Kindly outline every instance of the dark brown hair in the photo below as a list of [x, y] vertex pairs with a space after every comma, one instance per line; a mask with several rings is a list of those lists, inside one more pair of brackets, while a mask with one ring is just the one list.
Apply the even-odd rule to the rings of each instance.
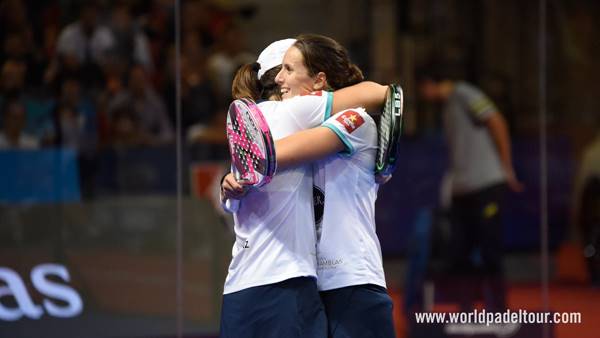
[[320, 72], [326, 73], [327, 83], [332, 88], [326, 88], [335, 90], [349, 86], [363, 81], [364, 77], [360, 68], [350, 61], [347, 50], [335, 40], [325, 36], [314, 34], [302, 34], [295, 38], [298, 40], [292, 45], [300, 50], [304, 60], [304, 64], [308, 70], [310, 76], [314, 76]]
[[255, 101], [262, 100], [268, 100], [271, 96], [275, 96], [279, 99], [281, 99], [280, 89], [275, 80], [276, 76], [281, 69], [280, 65], [272, 68], [263, 74], [260, 80], [258, 78], [258, 72], [260, 65], [255, 62], [254, 63], [246, 64], [241, 66], [236, 73], [232, 85], [232, 95], [233, 99], [248, 98]]

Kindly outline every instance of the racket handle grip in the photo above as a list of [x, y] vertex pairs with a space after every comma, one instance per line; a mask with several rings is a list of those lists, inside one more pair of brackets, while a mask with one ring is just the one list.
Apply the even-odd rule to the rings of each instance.
[[234, 199], [227, 199], [224, 206], [225, 210], [231, 213], [234, 213], [238, 211], [239, 207], [239, 202], [241, 201]]

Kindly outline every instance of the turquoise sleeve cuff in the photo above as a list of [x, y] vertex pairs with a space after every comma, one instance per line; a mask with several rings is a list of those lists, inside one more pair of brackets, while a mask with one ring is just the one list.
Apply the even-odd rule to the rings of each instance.
[[327, 95], [327, 101], [325, 114], [323, 122], [324, 121], [325, 121], [331, 117], [332, 110], [333, 96], [333, 92], [325, 92]]
[[334, 125], [330, 123], [326, 122], [320, 126], [328, 128], [334, 132], [342, 142], [344, 144], [345, 148], [344, 150], [340, 152], [340, 154], [346, 156], [350, 156], [354, 154], [355, 150], [353, 146], [344, 134]]

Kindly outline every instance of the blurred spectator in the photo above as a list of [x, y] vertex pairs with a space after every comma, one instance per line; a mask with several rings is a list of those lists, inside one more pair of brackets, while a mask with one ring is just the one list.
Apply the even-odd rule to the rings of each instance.
[[24, 32], [9, 32], [5, 37], [3, 41], [2, 56], [3, 61], [7, 59], [13, 59], [26, 60], [28, 57], [30, 47], [24, 36]]
[[102, 78], [102, 74], [101, 67], [106, 66], [111, 52], [115, 45], [115, 39], [110, 29], [97, 21], [98, 11], [97, 5], [92, 1], [85, 2], [81, 5], [80, 16], [78, 20], [68, 25], [60, 32], [56, 46], [56, 55], [46, 72], [45, 79], [47, 83], [52, 83], [63, 73], [71, 73], [69, 76], [80, 75], [85, 82], [91, 86], [97, 85]]
[[503, 255], [502, 240], [501, 214], [504, 210], [503, 200], [506, 186], [515, 191], [520, 191], [524, 188], [516, 178], [512, 163], [510, 139], [506, 122], [492, 101], [478, 89], [468, 83], [452, 81], [439, 72], [434, 64], [422, 70], [419, 75], [419, 92], [426, 101], [444, 103], [443, 121], [450, 152], [449, 173], [451, 202], [450, 209], [451, 232], [449, 272], [458, 275], [482, 274], [488, 287], [485, 294], [487, 308], [494, 311], [505, 309], [502, 260]]
[[8, 35], [14, 32], [19, 32], [25, 34], [28, 42], [32, 42], [32, 31], [30, 22], [27, 16], [27, 9], [23, 0], [4, 0], [0, 2], [0, 41], [4, 41]]
[[[182, 119], [182, 136], [186, 136], [191, 126], [208, 126], [212, 124], [215, 118], [217, 107], [217, 101], [213, 84], [209, 79], [206, 70], [206, 61], [199, 40], [199, 34], [195, 31], [190, 31], [185, 34], [183, 38], [181, 61], [181, 97]], [[175, 85], [176, 81], [173, 77], [175, 73], [174, 59], [175, 55], [175, 50], [171, 48], [169, 62], [169, 69], [174, 70], [169, 72], [171, 76], [167, 90], [167, 100], [170, 104], [171, 120], [174, 125], [176, 120], [175, 111]], [[219, 128], [221, 129], [224, 118], [220, 120]]]
[[215, 85], [216, 93], [219, 105], [218, 109], [224, 109], [231, 102], [231, 85], [235, 72], [241, 65], [253, 62], [256, 58], [245, 50], [246, 46], [245, 38], [243, 33], [236, 25], [232, 24], [225, 29], [216, 46], [215, 51], [207, 60], [208, 72], [210, 79]]
[[77, 150], [81, 147], [81, 143], [86, 140], [86, 135], [84, 133], [84, 126], [85, 120], [73, 106], [66, 104], [60, 104], [55, 107], [54, 114], [55, 121], [57, 132], [55, 139], [56, 144], [70, 149]]
[[15, 60], [8, 60], [3, 63], [0, 73], [0, 95], [3, 97], [19, 97], [24, 95], [25, 83], [27, 70], [27, 66], [23, 61]]
[[127, 69], [134, 64], [142, 65], [148, 72], [152, 71], [153, 67], [148, 40], [139, 26], [134, 24], [130, 7], [125, 3], [119, 3], [112, 10], [110, 29], [112, 34], [113, 42], [108, 61], [118, 68]]
[[172, 125], [170, 123], [164, 102], [151, 85], [142, 66], [137, 65], [132, 67], [129, 73], [129, 77], [127, 89], [117, 93], [113, 99], [108, 104], [108, 115], [109, 119], [114, 119], [114, 113], [121, 110], [124, 107], [130, 107], [134, 118], [130, 122], [139, 124], [139, 131], [145, 135], [144, 140], [148, 140], [148, 144], [164, 144], [172, 141], [174, 136]]
[[28, 87], [37, 86], [41, 85], [44, 68], [44, 62], [40, 54], [34, 50], [33, 43], [24, 31], [15, 31], [7, 34], [3, 42], [0, 60], [18, 60], [24, 62], [27, 66], [27, 81]]
[[97, 143], [97, 127], [95, 109], [91, 101], [83, 93], [78, 79], [71, 78], [63, 80], [59, 97], [53, 108], [53, 116], [54, 126], [51, 138], [51, 143], [58, 146], [67, 147], [77, 151], [94, 151]]
[[[147, 38], [152, 61], [156, 70], [162, 70], [166, 63], [167, 58], [168, 44], [174, 37], [170, 29], [174, 26], [172, 21], [173, 1], [153, 0], [149, 8], [148, 12], [139, 19], [140, 25]], [[156, 71], [153, 77], [157, 86], [161, 89], [165, 76], [164, 71]]]
[[22, 102], [15, 98], [6, 98], [3, 103], [1, 113], [3, 117], [2, 129], [0, 133], [0, 149], [37, 149], [39, 146], [39, 140], [33, 136], [25, 133], [24, 129], [26, 121], [26, 115], [25, 108]]
[[37, 8], [37, 17], [33, 18], [36, 22], [40, 22], [40, 25], [36, 25], [37, 30], [38, 30], [36, 34], [43, 58], [49, 61], [53, 59], [56, 51], [56, 46], [60, 30], [61, 4], [60, 6], [59, 0], [51, 0], [44, 2], [47, 4], [41, 8]]
[[115, 44], [115, 39], [109, 28], [97, 22], [98, 10], [97, 5], [93, 2], [85, 2], [82, 6], [79, 19], [65, 27], [60, 33], [57, 44], [57, 53], [61, 56], [75, 59], [79, 64], [84, 64], [89, 62], [93, 62], [100, 65], [105, 64], [111, 50]]
[[216, 39], [215, 36], [218, 29], [215, 20], [218, 16], [216, 12], [218, 8], [209, 0], [194, 0], [190, 1], [187, 1], [182, 4], [182, 32], [189, 32], [194, 31], [199, 34], [201, 38], [200, 42], [203, 49], [207, 49], [215, 44]]
[[582, 243], [584, 247], [584, 257], [586, 258], [591, 281], [593, 285], [600, 286], [600, 131], [598, 131], [595, 138], [584, 150], [578, 173], [576, 177], [574, 197], [575, 222], [580, 228], [582, 235]]
[[48, 107], [43, 100], [38, 100], [27, 93], [25, 89], [27, 66], [23, 61], [15, 60], [7, 60], [2, 66], [0, 74], [0, 103], [7, 97], [17, 98], [24, 104], [26, 111], [26, 120], [25, 129], [27, 133], [33, 135], [38, 138], [42, 139], [51, 127], [51, 118]]
[[147, 145], [152, 143], [152, 141], [147, 133], [142, 130], [140, 122], [130, 106], [126, 105], [121, 105], [112, 112], [110, 123], [110, 134], [112, 147], [133, 147]]
[[27, 66], [27, 86], [30, 90], [34, 87], [40, 86], [46, 62], [35, 38], [36, 28], [35, 21], [31, 19], [31, 14], [28, 8], [28, 2], [20, 0], [5, 0], [0, 3], [0, 43], [2, 41], [0, 55], [0, 63], [10, 59], [23, 61]]

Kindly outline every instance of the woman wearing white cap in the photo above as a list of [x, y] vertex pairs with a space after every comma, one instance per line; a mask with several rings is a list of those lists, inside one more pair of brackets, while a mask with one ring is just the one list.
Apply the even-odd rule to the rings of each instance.
[[[327, 337], [326, 319], [317, 288], [316, 235], [312, 199], [312, 169], [310, 165], [302, 165], [279, 171], [268, 185], [248, 192], [234, 215], [236, 240], [232, 250], [232, 258], [225, 284], [221, 320], [221, 337], [278, 337]], [[283, 101], [262, 101], [257, 104], [263, 113], [275, 140], [288, 136], [299, 131], [321, 125], [332, 112], [362, 105], [375, 109], [381, 105], [385, 97], [386, 87], [372, 82], [365, 82], [333, 93], [321, 91]], [[235, 97], [250, 97], [255, 99], [280, 100], [280, 90], [274, 80], [286, 50], [294, 43], [295, 39], [285, 39], [271, 44], [260, 55], [257, 63], [245, 65], [237, 72], [232, 91]], [[347, 80], [358, 82], [358, 78]]]

